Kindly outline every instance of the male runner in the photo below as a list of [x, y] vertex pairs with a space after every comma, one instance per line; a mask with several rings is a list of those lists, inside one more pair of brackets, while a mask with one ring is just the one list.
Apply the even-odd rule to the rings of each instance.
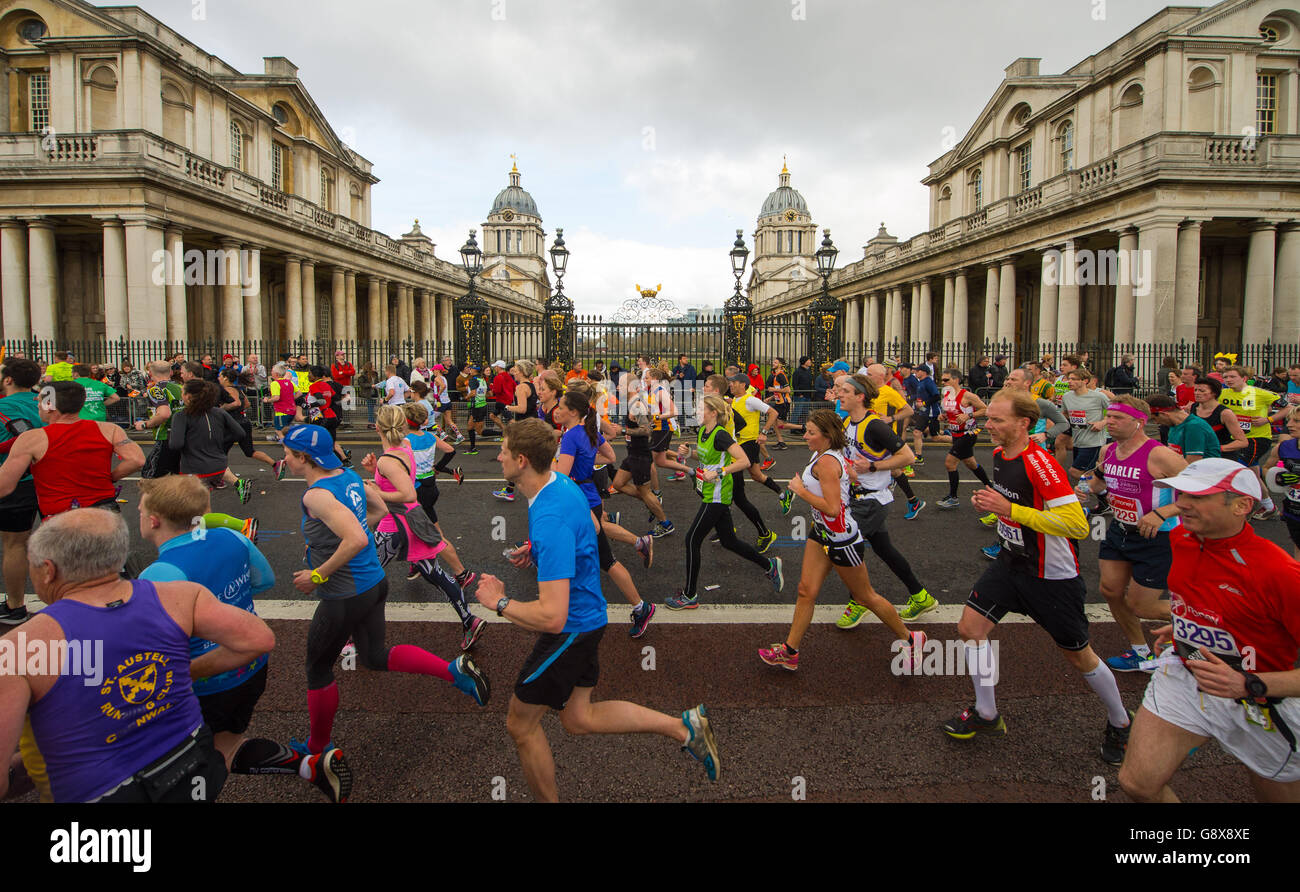
[[[1278, 397], [1273, 392], [1249, 385], [1250, 373], [1243, 366], [1233, 365], [1223, 371], [1224, 388], [1219, 398], [1220, 403], [1233, 412], [1248, 442], [1248, 447], [1234, 451], [1233, 457], [1252, 471], [1263, 484], [1259, 464], [1271, 447], [1272, 429], [1270, 418], [1271, 407]], [[1263, 490], [1259, 508], [1254, 519], [1263, 520], [1272, 519], [1278, 515], [1278, 511], [1268, 491]]]
[[924, 363], [918, 365], [913, 371], [915, 394], [913, 402], [914, 413], [911, 424], [913, 435], [913, 451], [915, 455], [915, 465], [924, 465], [923, 449], [925, 436], [933, 437], [938, 435], [940, 427], [940, 412], [941, 394], [937, 384], [931, 375], [930, 366]]
[[956, 739], [970, 739], [978, 733], [1006, 733], [1006, 726], [996, 707], [994, 686], [997, 675], [997, 656], [987, 639], [994, 626], [1010, 611], [1028, 615], [1052, 637], [1067, 662], [1081, 673], [1106, 706], [1107, 722], [1100, 753], [1104, 762], [1121, 764], [1130, 723], [1113, 674], [1090, 647], [1088, 622], [1084, 610], [1085, 585], [1080, 577], [1075, 540], [1087, 537], [1090, 528], [1066, 475], [1054, 458], [1028, 436], [1039, 415], [1036, 404], [1029, 394], [1003, 390], [994, 396], [987, 409], [987, 428], [994, 442], [994, 484], [976, 492], [971, 501], [977, 511], [997, 513], [1003, 548], [998, 560], [976, 581], [957, 629], [966, 643], [966, 657], [975, 690], [976, 704], [942, 726], [944, 732]]
[[1189, 755], [1211, 739], [1246, 767], [1258, 801], [1300, 803], [1300, 763], [1296, 736], [1300, 729], [1300, 670], [1295, 668], [1300, 641], [1300, 563], [1254, 532], [1247, 520], [1263, 494], [1255, 475], [1228, 458], [1195, 461], [1174, 478], [1157, 481], [1155, 486], [1176, 489], [1182, 527], [1171, 534], [1172, 564], [1168, 579], [1173, 623], [1157, 630], [1157, 648], [1172, 640], [1173, 649], [1162, 654], [1138, 712], [1119, 780], [1125, 791], [1140, 802], [1178, 802], [1168, 783]]
[[183, 407], [181, 385], [171, 380], [172, 366], [166, 362], [156, 361], [148, 364], [149, 381], [145, 393], [146, 402], [150, 410], [150, 418], [135, 421], [134, 426], [137, 431], [154, 430], [155, 444], [141, 473], [142, 477], [148, 479], [179, 472], [180, 453], [169, 448], [168, 440], [172, 415]]
[[[877, 393], [871, 404], [871, 411], [902, 437], [905, 423], [914, 415], [914, 411], [900, 391], [892, 385], [898, 380], [891, 377], [885, 365], [876, 362], [866, 366], [866, 375], [876, 389]], [[909, 464], [892, 472], [893, 481], [902, 488], [908, 501], [909, 508], [905, 520], [913, 520], [925, 504], [915, 494], [908, 479], [914, 475], [913, 467]], [[844, 375], [849, 375], [847, 364], [840, 364], [843, 371], [832, 371], [833, 382], [838, 383]], [[843, 418], [847, 415], [837, 401], [837, 413]]]
[[1149, 656], [1140, 620], [1168, 620], [1169, 603], [1160, 600], [1166, 585], [1170, 559], [1169, 534], [1177, 525], [1177, 509], [1169, 504], [1174, 500], [1168, 490], [1153, 489], [1154, 480], [1178, 474], [1188, 463], [1171, 449], [1146, 436], [1144, 429], [1151, 413], [1148, 404], [1132, 396], [1119, 395], [1109, 404], [1104, 423], [1114, 441], [1107, 449], [1098, 473], [1088, 484], [1094, 494], [1106, 496], [1113, 516], [1100, 550], [1101, 590], [1115, 619], [1130, 641], [1131, 649], [1106, 661], [1111, 670], [1126, 672], [1141, 671]]
[[[1071, 390], [1070, 375], [1081, 367], [1081, 358], [1076, 354], [1062, 356], [1060, 372], [1052, 381], [1049, 392], [1045, 394], [1060, 407], [1065, 394]], [[1055, 440], [1055, 457], [1060, 465], [1069, 469], [1072, 465], [1072, 451], [1076, 444], [1073, 441], [1073, 436], [1078, 430], [1072, 425], [1070, 430]], [[1045, 372], [1051, 371], [1044, 367]]]
[[[6, 594], [6, 607], [0, 614], [0, 625], [15, 626], [25, 622], [29, 616], [25, 603], [28, 573], [27, 562], [27, 542], [35, 523], [38, 507], [35, 482], [28, 472], [18, 483], [13, 493], [0, 500], [0, 538], [3, 542], [3, 572]], [[0, 371], [0, 383], [4, 394], [0, 401], [0, 450], [11, 445], [22, 433], [44, 426], [39, 414], [38, 398], [32, 390], [41, 378], [40, 367], [32, 360], [12, 357], [5, 360]], [[5, 451], [0, 457], [0, 467], [7, 458]]]
[[716, 781], [721, 765], [706, 708], [702, 704], [675, 717], [624, 701], [592, 702], [592, 692], [599, 679], [598, 647], [607, 623], [607, 603], [601, 591], [595, 522], [580, 487], [569, 478], [551, 470], [556, 441], [551, 427], [538, 419], [525, 419], [508, 425], [498, 458], [505, 476], [529, 501], [529, 545], [516, 551], [510, 560], [519, 569], [534, 561], [538, 567], [538, 600], [523, 602], [508, 597], [501, 579], [485, 575], [475, 591], [480, 603], [523, 628], [542, 633], [521, 671], [508, 710], [507, 729], [516, 745], [525, 777], [534, 796], [541, 801], [558, 801], [554, 759], [541, 722], [549, 709], [558, 711], [564, 728], [571, 734], [657, 733], [675, 740], [703, 764], [710, 779]]
[[[943, 387], [941, 402], [941, 409], [946, 419], [948, 436], [952, 445], [944, 461], [949, 483], [949, 495], [937, 503], [938, 507], [948, 510], [956, 509], [961, 504], [957, 496], [960, 479], [958, 472], [959, 463], [965, 464], [985, 486], [993, 485], [973, 454], [978, 437], [977, 418], [986, 413], [988, 407], [976, 394], [962, 388], [962, 377], [959, 371], [948, 369], [942, 373], [941, 383]], [[1035, 406], [1034, 423], [1038, 419]]]
[[74, 364], [74, 383], [80, 384], [85, 390], [86, 394], [85, 404], [81, 412], [81, 417], [86, 420], [107, 421], [107, 407], [119, 402], [121, 398], [115, 388], [93, 377], [93, 372], [90, 364]]
[[[1068, 374], [1069, 389], [1061, 396], [1060, 404], [1070, 423], [1071, 461], [1068, 472], [1072, 485], [1077, 485], [1081, 479], [1095, 468], [1102, 449], [1106, 441], [1108, 399], [1105, 393], [1093, 388], [1093, 375], [1088, 369], [1076, 368]], [[1058, 457], [1061, 452], [1058, 439]]]
[[[738, 373], [727, 379], [733, 414], [735, 418], [735, 438], [751, 462], [748, 472], [754, 482], [771, 490], [781, 498], [784, 493], [777, 483], [760, 469], [760, 444], [766, 441], [766, 435], [772, 432], [778, 422], [778, 412], [758, 398], [746, 375]], [[765, 554], [775, 542], [778, 536], [769, 530], [766, 534], [760, 533], [755, 549], [761, 554]]]
[[1152, 411], [1154, 420], [1168, 431], [1168, 447], [1190, 463], [1204, 458], [1221, 458], [1220, 446], [1214, 431], [1207, 422], [1176, 401], [1173, 397], [1157, 393], [1147, 401]]

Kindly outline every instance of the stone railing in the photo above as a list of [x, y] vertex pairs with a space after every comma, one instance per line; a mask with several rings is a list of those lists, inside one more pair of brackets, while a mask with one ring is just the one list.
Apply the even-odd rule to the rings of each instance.
[[970, 232], [980, 229], [987, 225], [988, 219], [988, 211], [985, 209], [964, 218], [966, 232]]
[[1042, 185], [1038, 187], [1024, 192], [1014, 197], [1013, 206], [1014, 213], [1018, 215], [1038, 209], [1042, 203], [1043, 192]]
[[262, 186], [259, 193], [260, 200], [263, 204], [284, 212], [288, 212], [288, 198], [284, 193], [274, 189]]
[[1253, 164], [1257, 162], [1257, 154], [1258, 136], [1248, 138], [1211, 138], [1206, 141], [1206, 161], [1216, 164]]
[[50, 150], [50, 160], [57, 162], [92, 162], [96, 160], [98, 146], [96, 138], [92, 136], [62, 136], [44, 137], [43, 141], [47, 146], [51, 140], [53, 144]]
[[185, 158], [185, 171], [188, 176], [206, 185], [220, 189], [225, 187], [226, 169], [193, 155], [187, 154]]
[[1085, 192], [1101, 186], [1113, 181], [1116, 177], [1118, 166], [1117, 158], [1112, 156], [1096, 164], [1091, 165], [1079, 171], [1080, 191]]

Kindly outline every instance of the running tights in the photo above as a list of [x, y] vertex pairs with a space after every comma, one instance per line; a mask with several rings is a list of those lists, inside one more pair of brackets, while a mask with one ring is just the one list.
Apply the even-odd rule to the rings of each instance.
[[703, 503], [700, 508], [687, 534], [686, 542], [687, 576], [684, 594], [688, 597], [695, 597], [701, 562], [700, 552], [702, 543], [711, 531], [716, 530], [722, 546], [760, 567], [767, 573], [771, 568], [771, 561], [759, 554], [752, 546], [736, 537], [729, 506], [715, 503]]
[[864, 536], [873, 551], [900, 581], [904, 584], [909, 595], [916, 595], [924, 589], [906, 559], [893, 544], [887, 531], [883, 527], [874, 533]]
[[732, 474], [733, 484], [733, 503], [756, 528], [760, 536], [767, 536], [769, 532], [761, 515], [758, 510], [747, 498], [745, 493], [744, 480], [748, 473], [747, 471], [741, 471]]
[[[959, 471], [948, 471], [949, 489], [949, 497], [957, 499], [960, 478]], [[977, 464], [975, 468], [971, 469], [973, 474], [986, 486], [991, 486], [992, 484], [982, 466]]]
[[[425, 581], [442, 591], [457, 613], [463, 626], [467, 628], [471, 625], [473, 618], [466, 603], [465, 595], [461, 587], [435, 558], [410, 562], [417, 570]], [[408, 552], [407, 535], [399, 522], [398, 529], [392, 532], [377, 531], [374, 533], [377, 553], [381, 566], [386, 567], [394, 560], [406, 560]]]
[[446, 473], [447, 471], [447, 466], [450, 462], [458, 454], [454, 448], [449, 452], [444, 454], [442, 458], [435, 464], [435, 470], [439, 472]]

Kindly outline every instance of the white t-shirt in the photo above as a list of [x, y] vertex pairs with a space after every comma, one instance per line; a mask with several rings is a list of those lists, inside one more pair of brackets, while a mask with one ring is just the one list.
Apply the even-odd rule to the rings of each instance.
[[406, 400], [406, 394], [410, 389], [409, 385], [399, 376], [394, 375], [385, 382], [384, 387], [385, 392], [388, 396], [386, 405], [395, 406], [401, 406], [405, 404]]

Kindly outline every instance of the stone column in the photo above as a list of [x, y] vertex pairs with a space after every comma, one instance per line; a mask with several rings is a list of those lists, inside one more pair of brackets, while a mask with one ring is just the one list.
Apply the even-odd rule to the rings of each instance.
[[1056, 340], [1058, 312], [1062, 279], [1066, 265], [1065, 259], [1058, 249], [1053, 248], [1045, 251], [1042, 257], [1038, 333], [1039, 351], [1049, 350], [1047, 345]]
[[436, 352], [436, 345], [434, 333], [433, 313], [434, 299], [433, 294], [427, 289], [420, 289], [422, 328], [422, 339], [430, 343], [430, 349]]
[[845, 323], [844, 340], [847, 350], [859, 350], [861, 339], [860, 307], [859, 298], [854, 297], [845, 300]]
[[42, 218], [28, 219], [29, 266], [28, 264], [31, 332], [33, 338], [39, 340], [58, 340], [58, 278], [56, 241], [52, 221]]
[[368, 312], [368, 341], [373, 342], [380, 340], [380, 334], [382, 318], [380, 306], [381, 300], [384, 293], [382, 281], [372, 275], [369, 279], [367, 296]]
[[244, 253], [240, 260], [245, 313], [245, 340], [258, 343], [257, 349], [262, 350], [266, 335], [263, 317], [263, 302], [260, 260], [260, 246], [246, 246]]
[[184, 258], [185, 252], [183, 231], [179, 228], [169, 227], [164, 232], [164, 245], [167, 252], [169, 271], [165, 286], [166, 296], [167, 338], [174, 343], [188, 340], [188, 312], [185, 277], [184, 273], [185, 267]]
[[944, 280], [944, 293], [942, 313], [942, 344], [950, 344], [953, 340], [953, 332], [955, 312], [955, 278], [947, 275]]
[[[126, 220], [126, 255], [129, 337], [133, 340], [163, 340], [166, 336], [165, 292], [163, 275], [154, 275], [163, 255], [164, 238], [161, 221], [151, 218], [135, 218]], [[237, 269], [234, 276], [237, 290], [239, 277]]]
[[914, 315], [919, 315], [919, 325], [914, 326], [918, 333], [917, 341], [925, 343], [927, 350], [933, 341], [933, 309], [932, 305], [933, 299], [931, 282], [927, 279], [920, 284], [920, 295], [919, 308], [914, 306]]
[[397, 336], [399, 342], [403, 342], [410, 338], [411, 332], [407, 296], [407, 285], [399, 283], [397, 287]]
[[357, 341], [358, 327], [358, 317], [356, 282], [356, 275], [355, 271], [347, 270], [345, 274], [345, 323], [343, 327], [347, 340], [353, 344]]
[[[1177, 265], [1178, 222], [1173, 220], [1156, 220], [1142, 225], [1139, 237], [1139, 255], [1142, 275], [1135, 277], [1135, 295], [1137, 306], [1135, 325], [1135, 341], [1140, 344], [1170, 344], [1174, 339], [1174, 299]], [[1271, 309], [1272, 280], [1271, 276], [1272, 256], [1270, 244], [1269, 259], [1270, 272], [1268, 294]], [[1151, 380], [1155, 367], [1149, 370], [1146, 380]]]
[[955, 294], [953, 314], [952, 341], [959, 344], [966, 344], [969, 339], [969, 288], [968, 277], [966, 271], [961, 271], [956, 274], [955, 285]]
[[[129, 338], [128, 319], [128, 297], [126, 271], [125, 231], [121, 220], [115, 217], [100, 219], [103, 230], [103, 278], [105, 313], [105, 339], [112, 343]], [[6, 323], [9, 317], [9, 309], [6, 301], [5, 313]], [[3, 261], [7, 268], [8, 260], [7, 255]], [[138, 361], [142, 362], [146, 359], [139, 356]]]
[[[223, 341], [230, 342], [242, 341], [244, 334], [244, 303], [241, 279], [241, 245], [237, 240], [224, 239], [220, 242], [223, 253], [222, 262], [224, 273], [220, 302], [221, 308], [221, 325], [220, 336]], [[227, 349], [234, 345], [227, 343]]]
[[[1274, 326], [1273, 307], [1275, 287], [1275, 258], [1277, 235], [1275, 223], [1259, 221], [1252, 226], [1247, 260], [1242, 330], [1243, 342], [1256, 342], [1271, 338]], [[1287, 343], [1294, 339], [1293, 333], [1283, 343]], [[1291, 294], [1288, 299], [1295, 301], [1297, 295]]]
[[341, 341], [346, 338], [346, 281], [345, 270], [340, 267], [334, 267], [331, 274], [331, 322], [329, 339], [332, 343], [331, 350]]
[[1293, 221], [1278, 228], [1278, 244], [1275, 279], [1273, 326], [1272, 342], [1279, 345], [1294, 343], [1300, 330], [1300, 224]]
[[919, 310], [922, 285], [918, 283], [913, 283], [912, 288], [910, 307], [910, 316], [908, 320], [908, 329], [906, 337], [910, 344], [918, 343], [921, 339], [920, 334], [921, 314]]
[[1114, 343], [1131, 348], [1136, 342], [1136, 302], [1134, 280], [1135, 267], [1140, 266], [1140, 260], [1134, 263], [1134, 257], [1138, 247], [1139, 231], [1136, 227], [1130, 227], [1120, 231], [1118, 247], [1119, 258], [1114, 315]]
[[878, 293], [871, 293], [867, 299], [867, 309], [865, 339], [868, 345], [867, 350], [875, 349], [875, 345], [879, 345], [880, 333], [880, 297]]
[[304, 259], [301, 265], [301, 291], [303, 326], [303, 339], [309, 342], [317, 340], [318, 334], [316, 275], [316, 270], [314, 261]]
[[[389, 302], [390, 298], [389, 288], [390, 282], [384, 281], [381, 288], [380, 303], [380, 333], [379, 337], [382, 343], [381, 352], [388, 353], [388, 344], [392, 337], [391, 332], [392, 327], [391, 323]], [[387, 362], [386, 354], [382, 361]]]
[[1058, 344], [1078, 345], [1080, 338], [1080, 308], [1081, 292], [1077, 273], [1078, 269], [1075, 242], [1069, 241], [1063, 245], [1062, 276], [1060, 281], [1055, 338]]
[[1202, 220], [1189, 220], [1178, 229], [1177, 244], [1176, 280], [1174, 297], [1173, 340], [1191, 345], [1197, 342], [1199, 321], [1200, 266]]
[[1000, 290], [999, 273], [999, 266], [995, 262], [987, 265], [986, 270], [986, 285], [984, 301], [984, 325], [983, 340], [987, 342], [997, 341], [998, 307], [998, 298]]
[[1014, 344], [1016, 339], [1016, 274], [1015, 257], [1002, 260], [999, 276], [999, 290], [997, 328], [997, 339], [1007, 344]]
[[300, 341], [304, 338], [302, 287], [302, 259], [297, 257], [287, 257], [285, 267], [286, 328], [288, 339], [292, 342]]
[[408, 331], [406, 337], [414, 343], [419, 343], [419, 333], [417, 329], [417, 322], [415, 310], [414, 287], [408, 284], [404, 288], [404, 298], [408, 323]]
[[[24, 341], [31, 336], [29, 293], [27, 227], [18, 220], [4, 220], [0, 225], [0, 300], [3, 304], [4, 338]], [[119, 234], [121, 229], [118, 223]]]

